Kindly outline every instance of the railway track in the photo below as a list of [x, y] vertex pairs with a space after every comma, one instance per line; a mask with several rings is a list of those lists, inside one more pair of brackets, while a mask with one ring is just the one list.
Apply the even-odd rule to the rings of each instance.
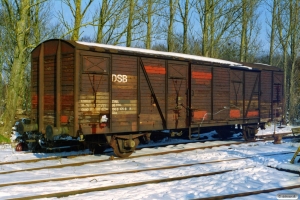
[[232, 194], [223, 195], [210, 197], [200, 198], [196, 198], [193, 200], [218, 200], [234, 198], [239, 197], [243, 197], [260, 194], [265, 193], [269, 193], [278, 191], [279, 192], [283, 190], [295, 189], [299, 188], [300, 190], [300, 184], [296, 184], [298, 185], [285, 186], [274, 188], [267, 189], [261, 190], [252, 191], [248, 192], [244, 192], [240, 193]]
[[28, 200], [41, 198], [45, 198], [58, 197], [58, 198], [65, 197], [72, 195], [99, 191], [103, 191], [117, 189], [131, 187], [140, 186], [148, 184], [152, 184], [168, 182], [177, 181], [187, 179], [200, 177], [205, 176], [209, 176], [226, 173], [233, 171], [238, 169], [236, 168], [237, 169], [219, 171], [217, 172], [194, 174], [193, 175], [183, 176], [171, 178], [167, 178], [154, 180], [144, 181], [132, 183], [125, 184], [121, 184], [110, 186], [99, 187], [84, 189], [61, 192], [58, 192], [46, 194], [30, 196], [18, 198], [13, 198], [11, 199], [18, 200]]
[[[242, 157], [219, 160], [215, 160], [204, 162], [197, 162], [186, 164], [168, 166], [149, 168], [140, 169], [132, 170], [118, 171], [107, 173], [89, 174], [74, 176], [64, 177], [50, 178], [35, 180], [30, 180], [14, 182], [8, 182], [0, 184], [0, 188], [11, 187], [18, 186], [25, 187], [25, 185], [32, 185], [29, 187], [34, 187], [34, 184], [42, 184], [48, 182], [56, 182], [61, 185], [60, 181], [67, 181], [66, 183], [72, 182], [72, 180], [88, 179], [92, 182], [102, 179], [98, 177], [103, 177], [109, 175], [114, 175], [116, 176], [124, 174], [136, 174], [146, 172], [164, 170], [172, 170], [185, 168], [190, 167], [201, 166], [215, 164], [225, 162], [231, 163], [253, 158], [260, 156], [269, 156], [285, 154], [292, 154], [295, 152], [289, 151], [291, 152], [271, 153], [266, 153], [260, 154], [253, 156], [246, 156]], [[123, 184], [116, 184], [108, 186], [102, 186], [90, 188], [58, 192], [51, 192], [50, 190], [48, 194], [41, 193], [36, 195], [29, 196], [25, 195], [14, 199], [28, 199], [56, 197], [64, 197], [77, 194], [83, 194], [96, 191], [108, 191], [113, 189], [126, 188], [141, 186], [149, 184], [164, 183], [200, 177], [210, 176], [214, 176], [219, 174], [223, 174], [235, 171], [241, 169], [240, 167], [230, 169], [211, 171], [207, 173], [200, 173], [189, 175], [183, 176], [169, 177], [160, 179], [148, 180]], [[205, 148], [211, 148], [216, 147], [213, 145], [211, 146], [206, 146], [199, 148], [181, 149], [177, 149], [173, 151], [169, 152], [161, 152], [156, 155], [163, 155], [169, 153], [178, 153]], [[7, 175], [11, 173], [25, 171], [32, 171], [42, 169], [50, 169], [54, 168], [63, 167], [63, 166], [50, 166], [50, 168], [46, 166], [39, 168], [25, 169], [20, 171], [17, 170], [8, 172]], [[118, 160], [129, 160], [135, 158], [143, 157], [143, 155], [139, 155], [137, 156], [133, 156], [126, 159], [115, 159]], [[224, 198], [231, 198], [237, 196], [217, 196], [215, 197], [221, 199]], [[255, 168], [255, 166], [247, 166], [242, 169], [251, 168]], [[246, 196], [248, 193], [242, 193], [237, 195]], [[64, 166], [77, 166], [70, 163]], [[95, 161], [90, 161], [87, 163], [97, 163], [96, 159]], [[99, 161], [102, 162], [109, 162], [107, 159]], [[152, 154], [147, 154], [145, 156], [154, 155]], [[80, 165], [84, 165], [83, 161]], [[256, 192], [262, 192], [260, 191], [253, 191]], [[250, 196], [253, 193], [249, 193]], [[269, 190], [265, 191], [268, 192]]]
[[[25, 185], [39, 183], [54, 181], [62, 181], [75, 179], [88, 178], [103, 176], [110, 175], [114, 175], [130, 173], [135, 173], [159, 170], [164, 170], [177, 168], [184, 167], [188, 167], [196, 165], [201, 165], [215, 163], [225, 162], [241, 160], [248, 159], [248, 158], [244, 157], [246, 158], [236, 158], [224, 160], [219, 160], [207, 162], [199, 162], [195, 163], [178, 165], [161, 167], [154, 168], [150, 168], [135, 170], [122, 171], [106, 173], [95, 174], [91, 174], [67, 177], [58, 178], [54, 178], [37, 180], [22, 181], [16, 182], [4, 183], [0, 183], [0, 187], [3, 187], [17, 185]], [[214, 172], [206, 174], [201, 174], [204, 176], [206, 176], [214, 174], [224, 173], [230, 171], [234, 171], [232, 170], [225, 170], [221, 172]], [[200, 176], [201, 175], [196, 175], [196, 176]]]
[[[70, 191], [54, 193], [50, 194], [38, 195], [19, 198], [12, 198], [8, 200], [28, 200], [42, 198], [47, 198], [56, 197], [60, 198], [65, 197], [72, 195], [82, 194], [84, 193], [101, 191], [117, 189], [129, 187], [142, 186], [140, 185], [151, 184], [174, 181], [187, 179], [190, 178], [200, 177], [203, 175], [199, 174], [199, 176], [195, 175], [175, 178], [171, 178], [162, 180], [158, 180], [148, 181], [137, 183], [118, 185], [115, 186], [101, 187], [87, 189]], [[195, 200], [218, 200], [234, 198], [239, 197], [243, 197], [260, 194], [265, 193], [269, 193], [279, 191], [277, 192], [284, 190], [300, 188], [300, 184], [296, 185], [286, 186], [280, 187], [267, 189], [263, 190], [259, 190], [248, 192], [244, 192], [240, 193], [223, 195], [210, 197], [198, 198], [193, 199]], [[206, 174], [205, 175], [205, 176], [214, 175], [228, 172], [230, 171], [226, 171], [218, 173]]]
[[[20, 160], [10, 161], [0, 162], [0, 166], [3, 165], [11, 164], [24, 163], [31, 163], [41, 161], [55, 160], [59, 160], [63, 158], [71, 158], [90, 155], [85, 153], [81, 153], [78, 155], [72, 155], [64, 156], [66, 155], [58, 156], [44, 157], [35, 159], [25, 160]], [[146, 146], [144, 147], [149, 148], [153, 148], [164, 147], [172, 145], [176, 145], [194, 143], [201, 143], [219, 141], [217, 140], [195, 140], [193, 141], [189, 140], [188, 142], [182, 143], [177, 142], [175, 143], [162, 144]], [[234, 138], [239, 141], [237, 141], [228, 145], [235, 144], [240, 144], [245, 143], [258, 142], [269, 141], [274, 139], [272, 134], [267, 134], [269, 135], [260, 135], [258, 138], [261, 140], [253, 141], [249, 141], [247, 142], [242, 140], [240, 141], [238, 140], [243, 138], [242, 137], [238, 138]], [[164, 154], [178, 152], [178, 153], [186, 151], [189, 151], [189, 149], [184, 150], [180, 149], [181, 150], [173, 150], [169, 152], [159, 153], [154, 153], [151, 155], [162, 155]], [[284, 133], [276, 134], [284, 137], [281, 139], [287, 139], [296, 138], [293, 136], [286, 136], [292, 133], [291, 132], [288, 132]], [[219, 145], [213, 145], [201, 148], [202, 147], [198, 148], [190, 149], [193, 150], [197, 149], [210, 148], [217, 147], [225, 145], [226, 147], [226, 144], [221, 144]], [[109, 150], [103, 155], [107, 155], [111, 156], [113, 152], [113, 150]], [[141, 155], [135, 155], [137, 156], [133, 156], [124, 159], [136, 158], [137, 157], [141, 157]], [[143, 146], [136, 148], [136, 152], [137, 151], [141, 150], [144, 146]], [[224, 140], [227, 141], [233, 141], [231, 140]], [[116, 159], [121, 159], [119, 158], [113, 158]]]
[[[70, 161], [69, 163], [63, 164], [61, 163], [61, 159], [66, 158], [71, 158], [83, 156], [86, 156], [86, 154], [81, 154], [77, 156], [73, 155], [72, 156], [52, 157], [41, 158], [29, 160], [21, 160], [4, 162], [0, 162], [0, 166], [3, 165], [13, 164], [24, 163], [37, 163], [41, 161], [47, 161], [52, 160], [60, 162], [58, 163], [60, 164], [55, 163], [57, 164], [47, 166], [43, 165], [42, 167], [37, 167], [21, 169], [4, 171], [0, 171], [0, 175], [3, 174], [15, 173], [19, 172], [30, 171], [46, 169], [52, 169], [57, 168], [70, 167], [81, 166], [81, 165], [97, 163], [105, 162], [110, 159], [117, 160], [131, 159], [138, 158], [146, 156], [154, 156], [163, 155], [171, 153], [181, 153], [183, 152], [197, 150], [209, 148], [213, 148], [223, 146], [227, 146], [243, 144], [253, 143], [253, 141], [248, 141], [249, 142], [241, 141], [232, 142], [228, 141], [224, 141], [224, 142], [220, 144], [211, 145], [206, 145], [198, 147], [188, 148], [183, 149], [183, 147], [179, 147], [178, 150], [176, 145], [174, 145], [174, 149], [170, 151], [157, 152], [145, 153], [139, 153], [138, 149], [136, 155], [133, 155], [127, 158], [121, 158], [113, 157], [112, 154], [108, 153], [103, 156], [106, 156], [100, 159], [96, 159], [87, 161], [75, 162]], [[261, 142], [264, 141], [268, 141], [268, 139], [258, 141]], [[161, 146], [170, 146], [170, 144], [166, 144]], [[158, 148], [155, 145], [154, 148]]]
[[[224, 143], [215, 145], [206, 145], [198, 147], [182, 149], [182, 147], [179, 149], [174, 149], [170, 151], [159, 152], [143, 153], [139, 155], [134, 155], [127, 158], [115, 158], [114, 156], [113, 160], [117, 160], [132, 159], [147, 156], [152, 156], [163, 155], [171, 153], [179, 153], [201, 149], [212, 148], [216, 147], [225, 146], [236, 145], [244, 143], [245, 142], [228, 142]], [[48, 168], [50, 169], [57, 168], [67, 167], [85, 165], [83, 164], [88, 164], [105, 162], [113, 157], [106, 155], [103, 159], [99, 159], [82, 162], [69, 163], [65, 164], [61, 164], [57, 165], [57, 164], [50, 166], [44, 166], [40, 167], [23, 169], [8, 171], [4, 171], [0, 172], [0, 175], [3, 174], [19, 172], [37, 170]], [[34, 159], [30, 160], [26, 160], [24, 161], [18, 160], [20, 161], [5, 162], [1, 162], [0, 165], [14, 164], [19, 163], [24, 163], [36, 162], [41, 161], [38, 159]], [[58, 160], [63, 159], [60, 157], [52, 157], [47, 159], [47, 158], [42, 159], [42, 161], [51, 160]]]
[[[92, 192], [107, 191], [123, 188], [127, 188], [141, 186], [149, 184], [157, 184], [170, 182], [202, 177], [219, 175], [240, 170], [244, 170], [254, 168], [257, 166], [255, 165], [242, 167], [235, 167], [228, 169], [220, 170], [204, 173], [191, 174], [183, 176], [179, 176], [162, 178], [149, 180], [143, 180], [129, 183], [121, 184], [115, 184], [111, 185], [80, 189], [76, 189], [67, 191], [56, 192], [52, 192], [35, 195], [18, 197], [19, 198], [9, 198], [12, 199], [29, 199], [48, 198], [55, 197], [59, 198], [68, 196], [88, 193]], [[226, 160], [220, 160], [187, 164], [172, 166], [167, 166], [154, 168], [150, 168], [135, 170], [121, 171], [102, 174], [91, 174], [82, 176], [78, 176], [68, 177], [37, 180], [31, 181], [15, 182], [3, 184], [0, 184], [0, 187], [14, 186], [19, 185], [28, 185], [48, 182], [52, 181], [69, 181], [73, 179], [79, 180], [80, 179], [89, 178], [91, 182], [96, 181], [94, 182], [102, 181], [101, 176], [115, 175], [126, 174], [137, 174], [143, 172], [155, 171], [176, 169], [177, 168], [185, 168], [198, 165], [205, 165], [209, 164], [216, 163], [226, 162], [226, 164], [235, 163], [239, 161], [256, 157], [257, 156], [248, 156], [248, 157], [228, 159]], [[198, 199], [222, 199], [238, 197], [246, 196], [276, 191], [279, 191], [285, 189], [289, 189], [300, 188], [300, 185], [292, 185], [284, 187], [276, 188], [272, 188], [263, 190], [249, 191], [240, 193], [223, 195], [211, 197], [201, 198]], [[264, 156], [270, 156], [275, 155], [293, 153], [291, 152], [282, 153], [264, 154]], [[215, 167], [216, 169], [219, 167]]]
[[[131, 170], [114, 172], [106, 173], [93, 174], [81, 175], [67, 177], [57, 178], [52, 178], [37, 180], [22, 181], [6, 183], [0, 183], [0, 187], [3, 187], [15, 185], [23, 185], [39, 183], [54, 181], [61, 181], [68, 180], [85, 178], [89, 178], [98, 176], [113, 175], [131, 173], [135, 173], [148, 171], [161, 170], [171, 169], [183, 167], [188, 167], [196, 165], [202, 165], [216, 163], [226, 162], [242, 160], [249, 159], [257, 157], [257, 156], [247, 156], [245, 157], [237, 158], [233, 158], [222, 160], [216, 160], [204, 162], [198, 162], [187, 164], [176, 165], [172, 166], [168, 166], [152, 168], [148, 168], [136, 170]], [[280, 152], [282, 153], [262, 154], [258, 156], [273, 156], [276, 155], [291, 154], [295, 152]], [[27, 171], [31, 171], [35, 170], [34, 167], [33, 169], [25, 170]], [[45, 167], [44, 169], [50, 169], [53, 167], [49, 168]], [[215, 173], [218, 174], [218, 172]], [[233, 170], [228, 170], [231, 171]]]
[[[69, 161], [72, 163], [61, 164], [61, 157], [52, 157], [48, 159], [42, 159], [42, 161], [52, 160], [56, 160], [60, 163], [57, 163], [53, 165], [47, 165], [49, 166], [44, 165], [40, 167], [36, 167], [20, 169], [14, 170], [0, 171], [0, 175], [13, 173], [38, 170], [49, 169], [68, 167], [73, 167], [80, 166], [88, 164], [92, 164], [97, 163], [106, 162], [112, 158], [111, 156], [107, 156], [100, 159], [84, 161], [76, 162]], [[143, 157], [148, 156], [156, 156], [168, 154], [173, 153], [180, 153], [190, 151], [198, 150], [217, 147], [226, 146], [237, 145], [247, 143], [252, 143], [250, 142], [233, 142], [231, 143], [226, 143], [215, 145], [210, 145], [191, 148], [182, 149], [174, 149], [170, 151], [159, 152], [153, 153], [147, 153], [138, 155], [134, 155], [130, 157], [126, 158], [117, 158], [113, 157], [113, 161], [114, 160], [118, 160], [131, 159]], [[9, 163], [4, 162], [0, 164], [1, 165], [5, 164], [28, 163], [33, 162], [37, 162], [40, 160], [36, 159], [32, 159], [34, 160], [27, 160], [23, 162], [22, 161], [12, 162], [7, 162]]]

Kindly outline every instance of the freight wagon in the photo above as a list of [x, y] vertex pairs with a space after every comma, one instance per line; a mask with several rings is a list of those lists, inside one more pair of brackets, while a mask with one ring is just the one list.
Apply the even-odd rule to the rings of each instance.
[[191, 129], [202, 127], [215, 127], [218, 131], [225, 130], [232, 126], [241, 125], [245, 140], [253, 140], [259, 127], [263, 128], [265, 123], [276, 119], [281, 121], [283, 109], [283, 73], [281, 69], [271, 66], [260, 64], [237, 63], [223, 60], [198, 56], [125, 47], [83, 42], [53, 39], [43, 42], [32, 51], [31, 58], [31, 112], [29, 120], [23, 120], [16, 123], [15, 130], [23, 135], [23, 141], [19, 148], [30, 143], [43, 147], [52, 147], [59, 146], [56, 137], [64, 135], [78, 138], [87, 147], [96, 152], [104, 151], [110, 145], [117, 156], [126, 157], [131, 154], [139, 143], [139, 138], [149, 138], [150, 134], [168, 130], [172, 133], [178, 134], [182, 131], [186, 131], [191, 139]]

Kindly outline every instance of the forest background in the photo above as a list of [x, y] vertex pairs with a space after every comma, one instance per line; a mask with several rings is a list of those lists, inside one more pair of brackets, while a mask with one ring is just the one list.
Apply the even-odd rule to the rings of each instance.
[[16, 114], [30, 112], [30, 53], [40, 42], [53, 38], [58, 38], [127, 46], [205, 56], [239, 62], [262, 63], [280, 67], [284, 70], [286, 112], [285, 121], [293, 125], [300, 125], [300, 59], [299, 55], [300, 47], [300, 0], [0, 0], [0, 104], [0, 141], [8, 142]]

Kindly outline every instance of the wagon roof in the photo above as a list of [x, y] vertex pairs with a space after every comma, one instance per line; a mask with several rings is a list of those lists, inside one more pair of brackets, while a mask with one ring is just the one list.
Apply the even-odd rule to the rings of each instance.
[[82, 45], [92, 47], [96, 47], [104, 49], [107, 51], [111, 51], [121, 53], [125, 53], [138, 54], [151, 56], [160, 57], [160, 56], [164, 57], [168, 57], [173, 59], [186, 60], [190, 60], [204, 62], [218, 64], [224, 65], [225, 66], [242, 68], [250, 70], [252, 69], [252, 67], [244, 65], [240, 63], [219, 59], [200, 56], [180, 53], [168, 52], [152, 50], [139, 48], [128, 47], [111, 45], [96, 43], [84, 42], [80, 41], [76, 41], [76, 43]]
[[243, 65], [244, 65], [254, 68], [261, 70], [265, 70], [278, 71], [282, 71], [284, 70], [278, 67], [274, 66], [272, 66], [267, 64], [261, 63], [252, 63], [238, 62], [241, 63]]

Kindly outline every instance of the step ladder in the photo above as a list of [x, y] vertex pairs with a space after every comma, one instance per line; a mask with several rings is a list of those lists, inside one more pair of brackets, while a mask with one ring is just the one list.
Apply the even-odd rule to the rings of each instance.
[[300, 146], [299, 146], [294, 155], [293, 156], [293, 157], [290, 162], [292, 164], [294, 164], [294, 161], [300, 151]]

